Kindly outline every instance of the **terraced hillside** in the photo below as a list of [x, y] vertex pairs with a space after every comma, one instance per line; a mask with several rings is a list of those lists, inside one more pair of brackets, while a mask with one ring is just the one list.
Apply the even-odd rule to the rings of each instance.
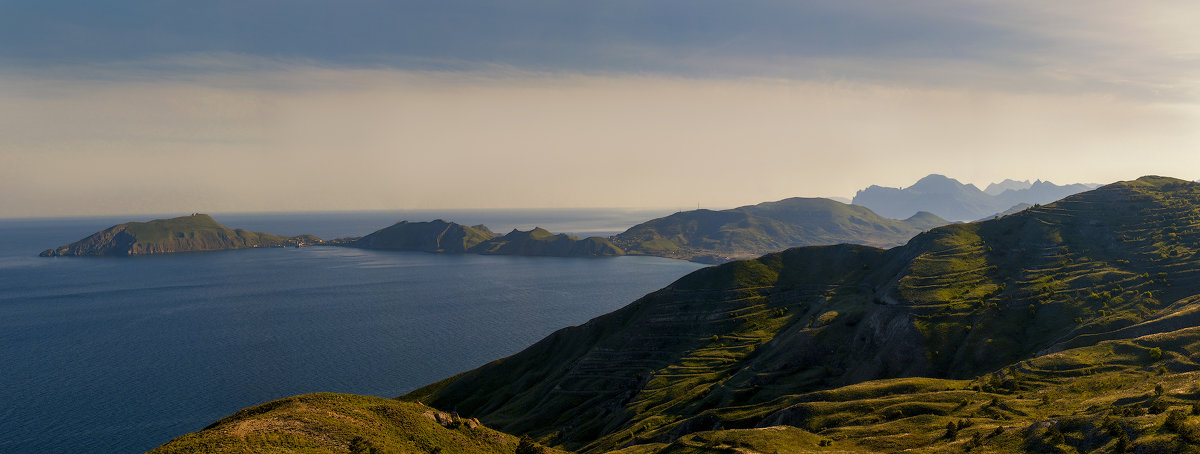
[[1187, 448], [1197, 422], [1187, 406], [1200, 397], [1200, 388], [1192, 388], [1200, 339], [1194, 327], [1200, 316], [1200, 188], [1198, 184], [1158, 176], [1110, 185], [992, 221], [939, 227], [891, 250], [849, 245], [800, 248], [700, 270], [613, 313], [555, 333], [522, 352], [404, 396], [473, 417], [506, 432], [532, 435], [545, 443], [588, 452], [731, 452], [735, 449], [777, 450], [987, 450], [1108, 449], [1135, 446], [1145, 450]]
[[767, 253], [798, 246], [850, 243], [885, 247], [902, 244], [920, 232], [949, 222], [928, 213], [919, 213], [906, 220], [886, 219], [865, 208], [822, 198], [792, 198], [720, 211], [700, 210], [681, 212], [637, 225], [611, 238], [614, 243], [631, 254], [651, 255], [690, 260], [706, 263], [721, 263], [734, 259], [752, 258]]

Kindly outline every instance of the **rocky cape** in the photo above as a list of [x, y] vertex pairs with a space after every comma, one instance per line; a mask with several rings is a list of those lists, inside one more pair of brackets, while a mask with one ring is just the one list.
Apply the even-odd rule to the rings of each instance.
[[125, 256], [269, 247], [299, 247], [323, 243], [321, 239], [311, 235], [303, 235], [291, 237], [224, 227], [207, 214], [194, 214], [189, 216], [140, 222], [130, 222], [113, 226], [70, 244], [43, 251], [40, 255], [44, 257], [65, 256]]

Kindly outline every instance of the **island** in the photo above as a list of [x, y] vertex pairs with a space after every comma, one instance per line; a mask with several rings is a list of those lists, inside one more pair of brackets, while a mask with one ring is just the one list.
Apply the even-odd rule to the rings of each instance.
[[321, 239], [312, 235], [286, 236], [229, 228], [220, 224], [207, 214], [194, 213], [188, 216], [142, 222], [129, 222], [113, 226], [91, 235], [79, 241], [41, 252], [41, 257], [70, 256], [126, 256], [252, 248], [287, 247], [299, 247], [324, 243]]
[[338, 239], [329, 243], [333, 245], [370, 249], [418, 251], [437, 253], [469, 253], [489, 255], [549, 256], [558, 257], [608, 257], [625, 255], [624, 251], [605, 238], [599, 237], [580, 238], [565, 234], [555, 234], [539, 227], [527, 231], [513, 230], [502, 237], [483, 225], [469, 226], [438, 219], [433, 221], [423, 222], [402, 221], [361, 238]]

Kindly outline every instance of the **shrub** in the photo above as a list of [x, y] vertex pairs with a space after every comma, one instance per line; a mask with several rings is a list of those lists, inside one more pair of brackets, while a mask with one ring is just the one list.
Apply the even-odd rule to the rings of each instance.
[[953, 422], [948, 422], [946, 426], [946, 431], [943, 437], [950, 440], [953, 440], [957, 438], [958, 426]]
[[1184, 429], [1184, 422], [1186, 421], [1186, 417], [1183, 411], [1178, 409], [1174, 410], [1171, 410], [1165, 420], [1163, 427], [1170, 432], [1178, 433], [1182, 433]]
[[543, 454], [546, 452], [545, 448], [534, 442], [527, 435], [521, 437], [515, 452], [517, 454]]
[[1160, 414], [1165, 411], [1169, 408], [1168, 404], [1164, 401], [1160, 399], [1157, 399], [1148, 406], [1147, 411], [1150, 414]]
[[1149, 356], [1151, 360], [1155, 361], [1160, 360], [1163, 356], [1163, 350], [1159, 347], [1154, 347], [1149, 350]]

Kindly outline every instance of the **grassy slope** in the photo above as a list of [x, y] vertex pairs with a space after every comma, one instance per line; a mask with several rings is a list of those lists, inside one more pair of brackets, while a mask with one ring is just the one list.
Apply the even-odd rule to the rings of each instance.
[[295, 396], [248, 408], [220, 420], [201, 431], [180, 437], [152, 451], [156, 454], [179, 453], [344, 453], [348, 452], [397, 453], [514, 453], [518, 443], [517, 438], [484, 427], [476, 421], [464, 420], [419, 404], [374, 397], [327, 393], [318, 393]]
[[[643, 443], [669, 443], [686, 434], [717, 428], [753, 428], [804, 400], [806, 393], [892, 377], [923, 376], [967, 380], [1058, 349], [1126, 337], [1137, 323], [1165, 327], [1164, 320], [1194, 304], [1187, 296], [1200, 293], [1195, 245], [1200, 244], [1200, 184], [1150, 177], [1107, 187], [986, 223], [947, 226], [919, 236], [906, 246], [888, 251], [850, 246], [803, 248], [699, 271], [620, 310], [578, 327], [561, 330], [526, 351], [411, 394], [436, 406], [457, 408], [503, 430], [532, 434], [548, 442], [592, 452]], [[946, 413], [957, 404], [925, 399], [897, 408], [897, 415]], [[933, 387], [969, 386], [962, 382], [934, 383]], [[839, 425], [810, 427], [823, 434]]]
[[821, 198], [792, 198], [722, 211], [701, 210], [682, 212], [643, 223], [613, 237], [614, 243], [632, 253], [690, 259], [703, 259], [721, 261], [731, 258], [744, 258], [798, 246], [846, 243], [889, 246], [901, 244], [921, 231], [947, 222], [925, 212], [906, 221], [884, 218], [864, 208]]

